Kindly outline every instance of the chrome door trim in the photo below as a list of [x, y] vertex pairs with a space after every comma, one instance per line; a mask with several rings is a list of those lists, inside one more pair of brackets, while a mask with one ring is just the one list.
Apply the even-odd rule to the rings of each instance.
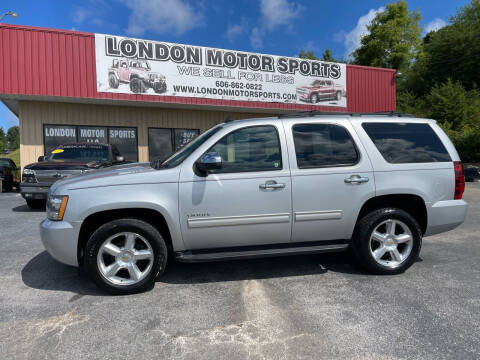
[[294, 217], [296, 222], [301, 221], [307, 221], [326, 220], [341, 219], [342, 217], [343, 211], [341, 210], [328, 210], [326, 211], [317, 211], [299, 212], [295, 212]]
[[256, 224], [275, 223], [279, 223], [290, 222], [290, 213], [279, 213], [277, 214], [251, 215], [215, 217], [191, 218], [187, 220], [188, 226], [190, 228], [200, 228], [213, 227], [226, 226], [249, 225]]

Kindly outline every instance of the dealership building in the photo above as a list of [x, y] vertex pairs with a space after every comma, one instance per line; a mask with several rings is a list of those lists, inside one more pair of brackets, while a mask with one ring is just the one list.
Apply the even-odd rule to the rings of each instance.
[[21, 167], [33, 162], [60, 144], [71, 142], [98, 142], [115, 144], [128, 161], [149, 161], [165, 158], [198, 134], [225, 120], [269, 116], [299, 111], [368, 112], [392, 111], [396, 110], [395, 93], [395, 70], [368, 67], [196, 46], [73, 31], [0, 24], [0, 99], [19, 118]]

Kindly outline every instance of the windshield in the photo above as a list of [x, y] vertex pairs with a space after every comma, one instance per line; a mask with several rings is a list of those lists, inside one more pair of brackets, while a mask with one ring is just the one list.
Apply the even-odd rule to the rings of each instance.
[[132, 67], [137, 68], [141, 68], [149, 70], [150, 68], [149, 64], [146, 62], [133, 62], [132, 65]]
[[90, 147], [92, 146], [87, 146], [83, 147], [64, 147], [53, 150], [51, 154], [46, 158], [47, 161], [70, 162], [74, 162], [109, 161], [109, 154], [108, 147], [104, 146]]
[[161, 163], [158, 161], [153, 161], [151, 166], [157, 169], [166, 168], [171, 168], [177, 166], [183, 162], [188, 156], [200, 146], [209, 138], [221, 129], [222, 129], [222, 126], [217, 126], [210, 129], [193, 140], [181, 148], [167, 159]]
[[5, 159], [0, 159], [0, 167], [9, 167], [11, 166], [9, 161]]

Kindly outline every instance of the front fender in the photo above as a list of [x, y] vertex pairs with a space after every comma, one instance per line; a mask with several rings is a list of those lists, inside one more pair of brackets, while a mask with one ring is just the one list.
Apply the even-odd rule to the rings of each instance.
[[65, 220], [82, 222], [89, 216], [103, 211], [136, 208], [148, 209], [157, 211], [164, 217], [170, 232], [173, 247], [175, 251], [181, 251], [185, 249], [179, 224], [178, 207], [178, 183], [174, 182], [170, 183], [144, 184], [108, 186], [70, 190], [67, 208], [64, 217]]

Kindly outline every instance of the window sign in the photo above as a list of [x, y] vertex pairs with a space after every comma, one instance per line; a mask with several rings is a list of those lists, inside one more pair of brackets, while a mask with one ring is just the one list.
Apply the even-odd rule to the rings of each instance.
[[105, 127], [80, 126], [78, 128], [78, 142], [99, 143], [108, 143], [107, 134], [107, 128]]
[[77, 141], [77, 130], [76, 126], [60, 125], [44, 125], [44, 145], [45, 155], [49, 154], [53, 150], [60, 144], [72, 143]]
[[175, 151], [182, 147], [199, 135], [199, 130], [197, 129], [174, 129], [174, 137]]
[[138, 161], [137, 132], [137, 128], [115, 127], [108, 127], [108, 140], [110, 144], [114, 144], [125, 159], [129, 161]]

